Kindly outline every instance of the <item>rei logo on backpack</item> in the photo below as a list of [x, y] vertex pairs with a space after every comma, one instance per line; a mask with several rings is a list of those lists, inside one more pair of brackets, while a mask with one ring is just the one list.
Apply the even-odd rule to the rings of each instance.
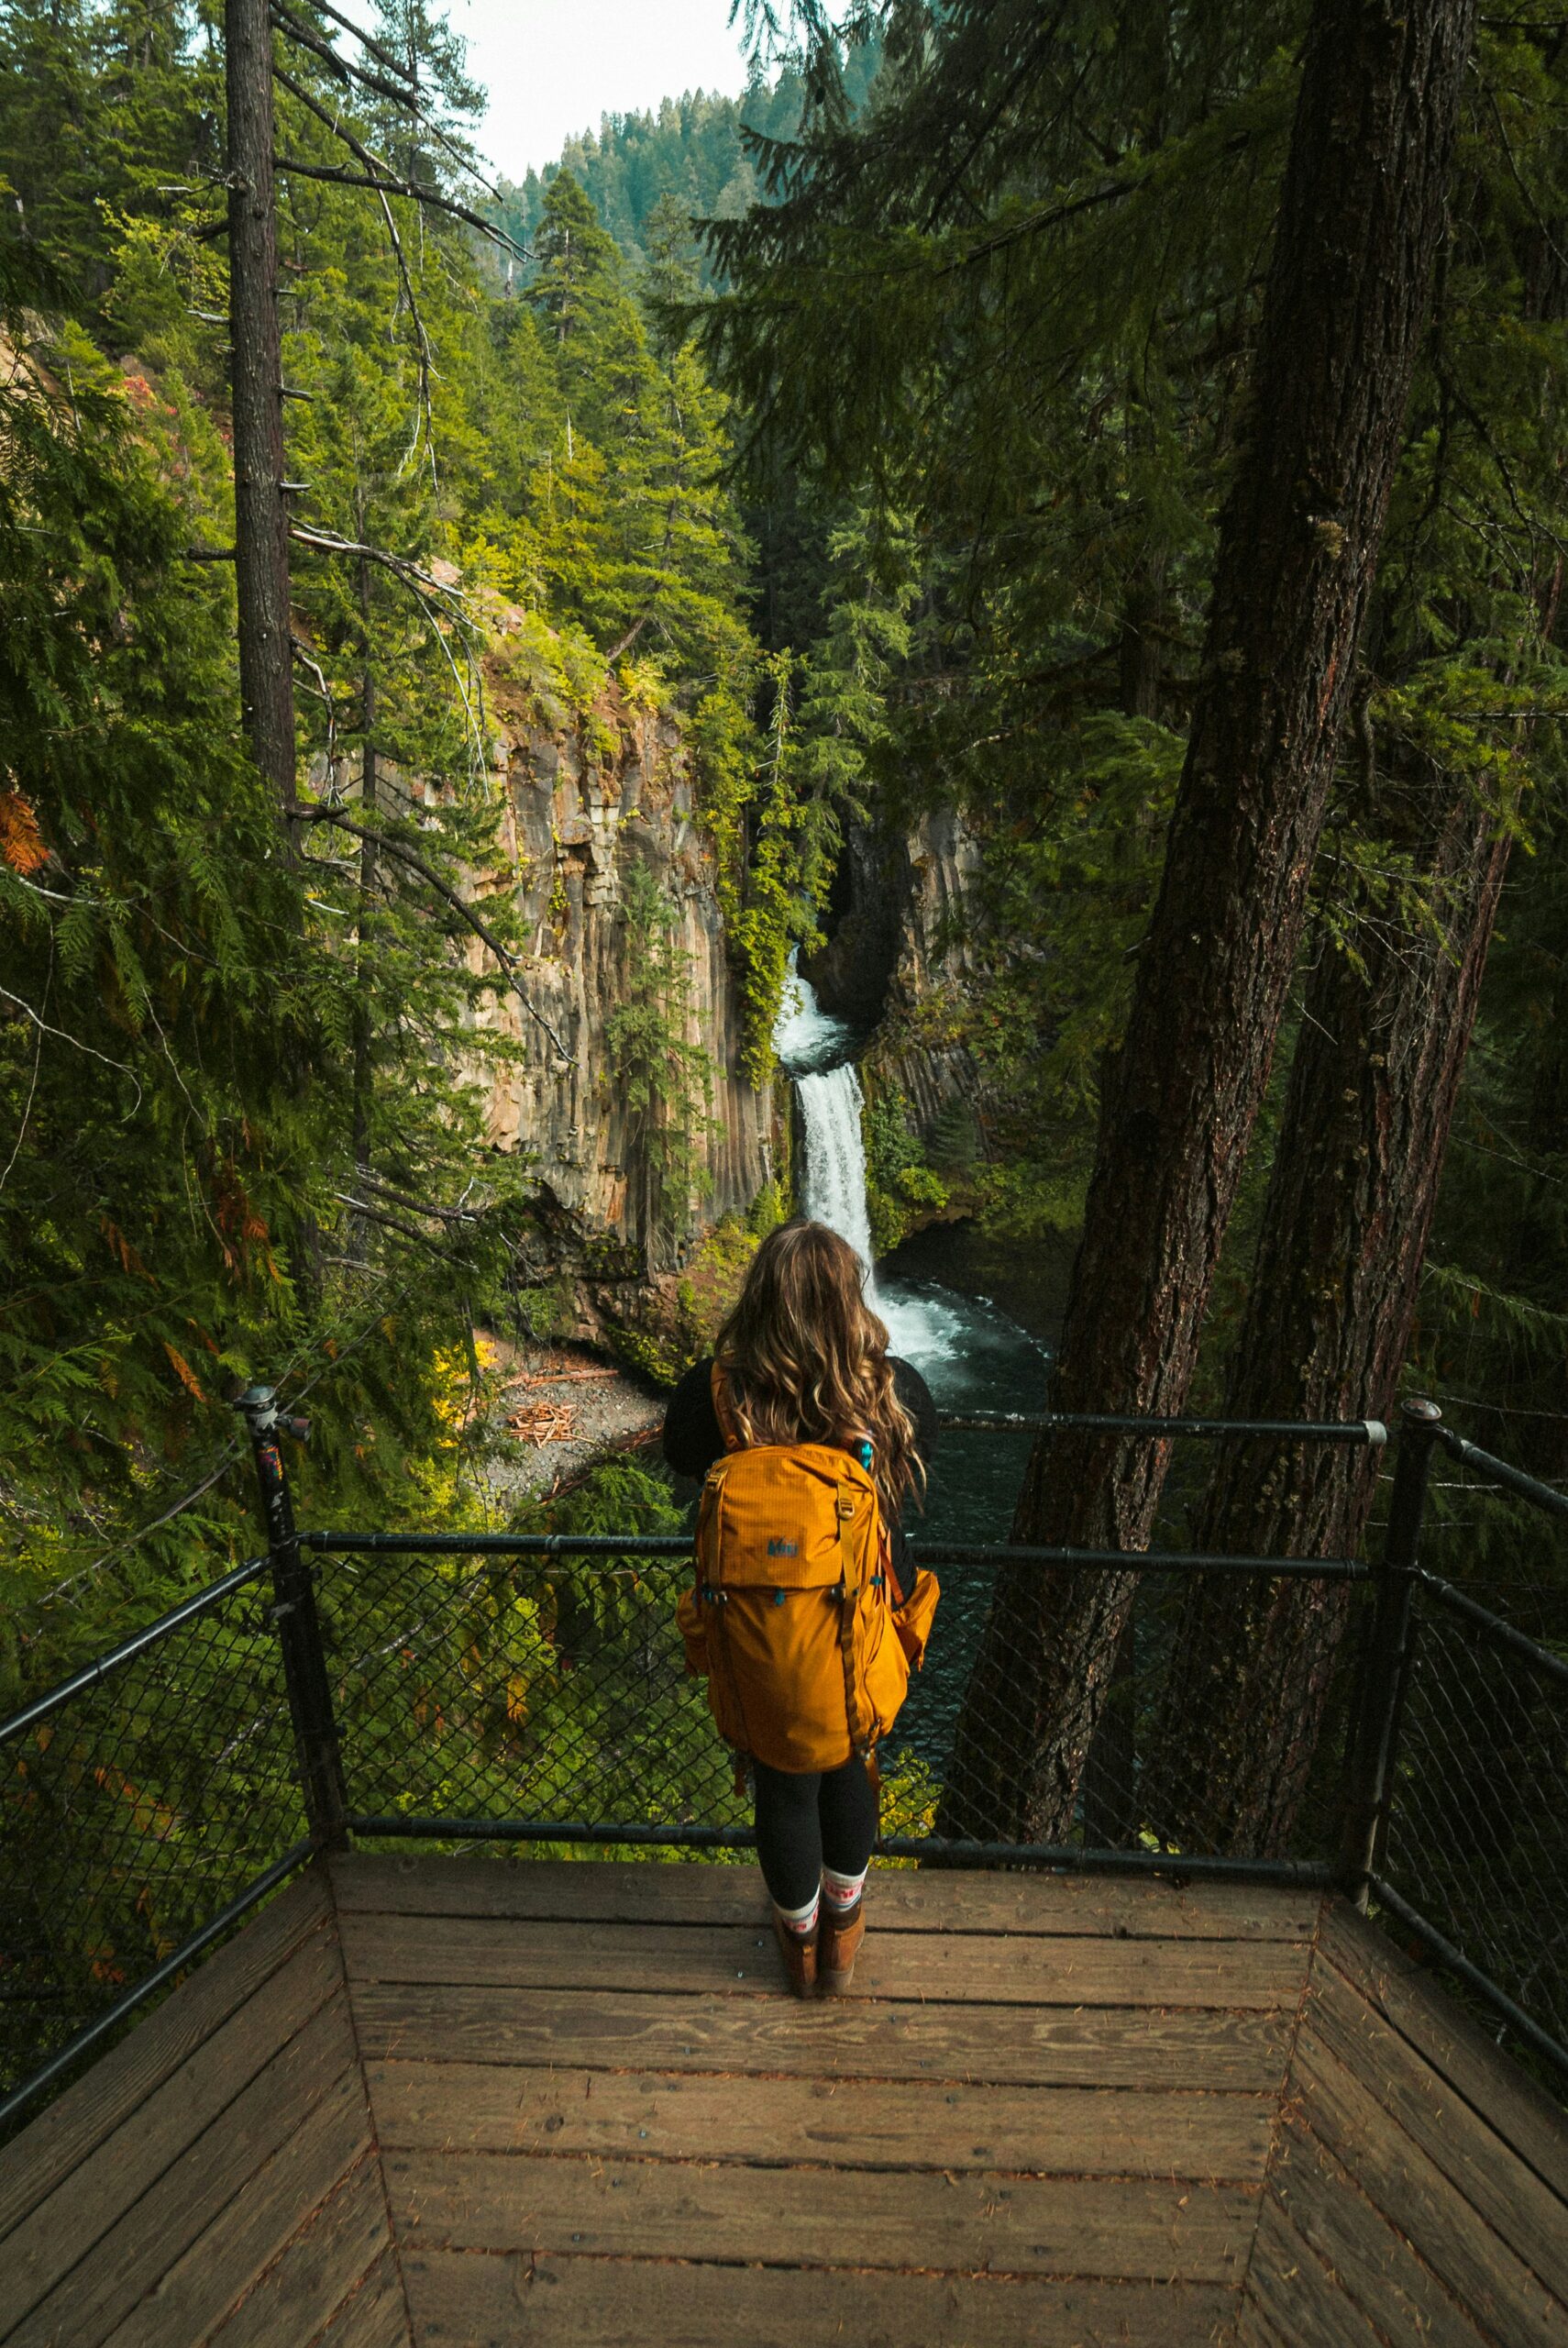
[[846, 1451], [823, 1444], [743, 1446], [715, 1366], [713, 1397], [728, 1449], [706, 1478], [698, 1521], [695, 1586], [682, 1595], [678, 1611], [690, 1672], [707, 1677], [710, 1707], [721, 1733], [736, 1752], [787, 1772], [830, 1770], [858, 1755], [869, 1763], [904, 1700], [911, 1662], [920, 1663], [939, 1592], [934, 1577], [922, 1569], [907, 1604], [899, 1606], [875, 1482]]

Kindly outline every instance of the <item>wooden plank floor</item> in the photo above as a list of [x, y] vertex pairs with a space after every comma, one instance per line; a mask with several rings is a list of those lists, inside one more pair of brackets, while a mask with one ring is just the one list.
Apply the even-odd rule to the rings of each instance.
[[1210, 2342], [1232, 2331], [1268, 2170], [1290, 2050], [1320, 1920], [1317, 1896], [1242, 1888], [888, 1870], [873, 1876], [867, 1939], [851, 1999], [804, 2004], [784, 1996], [761, 1883], [751, 1866], [351, 1858], [333, 1867], [347, 1976], [416, 2342], [790, 2342], [821, 2338], [930, 2344]]
[[764, 2348], [836, 2340], [878, 2348], [1568, 2348], [1568, 2121], [1385, 1934], [1333, 1899], [1218, 1885], [882, 1869], [872, 1879], [869, 1935], [850, 1999], [803, 2004], [784, 1994], [759, 1878], [751, 1866], [503, 1860], [349, 1855], [309, 1871], [0, 2154], [0, 2343], [14, 2348]]

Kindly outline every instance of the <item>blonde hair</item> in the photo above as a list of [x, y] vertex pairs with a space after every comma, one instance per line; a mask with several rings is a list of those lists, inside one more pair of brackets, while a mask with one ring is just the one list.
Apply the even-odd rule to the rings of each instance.
[[925, 1484], [913, 1421], [898, 1398], [888, 1357], [888, 1328], [864, 1301], [860, 1259], [841, 1235], [821, 1224], [799, 1218], [776, 1228], [759, 1246], [736, 1304], [718, 1335], [715, 1352], [739, 1432], [748, 1445], [827, 1444], [845, 1447], [864, 1434], [874, 1443], [874, 1476], [886, 1521], [894, 1523], [912, 1486]]

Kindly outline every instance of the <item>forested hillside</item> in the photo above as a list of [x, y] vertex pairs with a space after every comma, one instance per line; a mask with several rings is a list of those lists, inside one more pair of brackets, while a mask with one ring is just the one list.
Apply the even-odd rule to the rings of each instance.
[[[758, 11], [752, 90], [608, 119], [541, 176], [491, 185], [468, 147], [480, 105], [453, 34], [423, 0], [385, 0], [362, 47], [306, 0], [273, 11], [293, 732], [283, 776], [252, 754], [237, 650], [224, 42], [217, 20], [181, 0], [6, 0], [0, 8], [5, 639], [0, 653], [0, 1505], [13, 1598], [72, 1595], [22, 1624], [35, 1663], [182, 1585], [251, 1538], [228, 1396], [263, 1375], [313, 1412], [306, 1501], [345, 1517], [447, 1522], [476, 1505], [463, 1428], [480, 1333], [541, 1309], [525, 1246], [548, 1172], [526, 1118], [501, 1148], [488, 1103], [532, 1049], [626, 1105], [639, 1268], [672, 1275], [718, 1220], [707, 1168], [716, 1080], [766, 1095], [786, 955], [870, 914], [890, 856], [918, 894], [932, 821], [957, 828], [965, 861], [867, 1063], [869, 1181], [881, 1239], [959, 1211], [1021, 1252], [1088, 1230], [1061, 1372], [1078, 1407], [1386, 1413], [1401, 1376], [1504, 1412], [1516, 1456], [1560, 1477], [1568, 1283], [1562, 593], [1564, 339], [1562, 29], [1542, 10], [1447, 28], [1469, 65], [1430, 64], [1453, 133], [1378, 263], [1406, 282], [1397, 349], [1374, 290], [1346, 282], [1322, 385], [1387, 387], [1346, 471], [1279, 319], [1295, 252], [1341, 249], [1360, 213], [1344, 188], [1287, 178], [1310, 12], [1301, 0], [1185, 19], [999, 6], [858, 8], [845, 52], [812, 9]], [[624, 998], [579, 1049], [549, 1012], [596, 847], [557, 832], [525, 873], [499, 734], [563, 753], [608, 805], [638, 743], [676, 840], [690, 812], [739, 1007], [736, 1047], [719, 1069], [665, 894], [635, 881], [613, 899]], [[1215, 1546], [1354, 1545], [1373, 1499], [1342, 1461], [1172, 1492]], [[1066, 1517], [1032, 1479], [1018, 1523], [1038, 1539], [1144, 1539], [1162, 1476], [1086, 1456]], [[1090, 1686], [1121, 1635], [1115, 1610], [1009, 1634], [1058, 1643]], [[1242, 1620], [1189, 1624], [1195, 1687], [1257, 1631]], [[780, 1174], [730, 1219], [727, 1277], [788, 1191]], [[896, 1073], [924, 1053], [966, 1088], [926, 1113]], [[1332, 655], [1288, 671], [1309, 610], [1338, 614]], [[1214, 988], [1234, 982], [1231, 1058], [1205, 1060]], [[1295, 714], [1242, 703], [1289, 673]]]
[[[295, 722], [287, 813], [245, 748], [237, 669], [221, 42], [212, 21], [182, 5], [105, 8], [20, 1], [0, 17], [0, 170], [5, 194], [0, 777], [3, 1497], [12, 1635], [92, 1639], [250, 1540], [250, 1498], [227, 1398], [257, 1376], [307, 1399], [316, 1429], [306, 1487], [336, 1510], [401, 1518], [468, 1506], [456, 1434], [475, 1366], [474, 1330], [536, 1310], [515, 1269], [536, 1151], [487, 1147], [485, 1099], [525, 1031], [565, 1051], [526, 979], [571, 948], [560, 867], [535, 936], [507, 887], [507, 791], [495, 765], [499, 715], [611, 777], [644, 726], [684, 762], [749, 1022], [736, 1080], [767, 1084], [769, 1029], [789, 942], [810, 932], [856, 757], [833, 721], [837, 647], [763, 652], [752, 622], [753, 558], [730, 481], [727, 409], [685, 335], [651, 316], [645, 271], [618, 250], [572, 174], [551, 179], [516, 282], [498, 287], [491, 204], [463, 161], [474, 96], [445, 28], [417, 9], [387, 16], [369, 78], [347, 88], [312, 11], [277, 33], [278, 227]], [[686, 1031], [686, 981], [655, 898], [627, 910], [639, 980], [583, 1061], [584, 1083], [632, 1102], [646, 1168], [676, 1238], [701, 1213], [684, 1119], [701, 1114], [704, 1050]], [[60, 1587], [69, 1600], [35, 1627], [17, 1601]], [[434, 94], [414, 115], [400, 99], [400, 70]], [[375, 170], [422, 198], [356, 186]]]
[[[587, 192], [604, 227], [634, 266], [667, 271], [694, 262], [703, 282], [712, 282], [712, 265], [705, 246], [693, 245], [692, 220], [738, 217], [761, 198], [762, 188], [746, 133], [790, 141], [799, 129], [805, 92], [800, 73], [788, 66], [770, 77], [757, 76], [739, 101], [701, 91], [669, 98], [655, 112], [604, 116], [596, 136], [591, 129], [567, 142], [558, 162], [513, 184], [502, 176], [498, 220], [520, 242], [528, 243], [540, 221], [548, 185], [559, 171], [569, 171]], [[851, 104], [863, 104], [875, 77], [879, 48], [874, 38], [858, 44], [844, 62], [845, 90]]]

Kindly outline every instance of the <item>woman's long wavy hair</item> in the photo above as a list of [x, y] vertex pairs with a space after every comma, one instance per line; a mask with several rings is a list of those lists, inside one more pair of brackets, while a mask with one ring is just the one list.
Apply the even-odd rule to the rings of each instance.
[[736, 1304], [720, 1332], [714, 1349], [740, 1433], [747, 1445], [847, 1444], [865, 1434], [874, 1443], [874, 1477], [886, 1522], [895, 1522], [912, 1486], [923, 1490], [924, 1475], [912, 1420], [898, 1398], [888, 1357], [888, 1330], [864, 1301], [860, 1259], [845, 1240], [822, 1224], [798, 1218], [778, 1227], [762, 1240]]

